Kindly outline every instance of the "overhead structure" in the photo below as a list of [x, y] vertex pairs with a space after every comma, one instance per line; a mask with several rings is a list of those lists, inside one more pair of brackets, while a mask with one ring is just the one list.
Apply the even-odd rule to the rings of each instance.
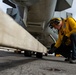
[[62, 11], [66, 9], [71, 7], [72, 5], [73, 0], [57, 0], [56, 8], [55, 11]]

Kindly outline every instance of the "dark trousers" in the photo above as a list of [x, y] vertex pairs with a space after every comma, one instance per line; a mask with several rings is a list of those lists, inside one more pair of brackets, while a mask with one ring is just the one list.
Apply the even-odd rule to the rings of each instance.
[[71, 34], [70, 38], [71, 40], [72, 52], [72, 58], [75, 59], [76, 59], [76, 33], [72, 33], [74, 34]]
[[74, 34], [71, 34], [70, 38], [71, 42], [71, 44], [67, 46], [68, 45], [65, 45], [61, 44], [60, 47], [57, 48], [55, 52], [56, 54], [60, 54], [66, 58], [69, 58], [76, 59], [76, 33], [72, 33]]
[[71, 50], [71, 46], [70, 45], [66, 46], [68, 45], [62, 45], [61, 43], [60, 47], [57, 48], [55, 52], [55, 54], [60, 54], [64, 57], [66, 58], [70, 58]]

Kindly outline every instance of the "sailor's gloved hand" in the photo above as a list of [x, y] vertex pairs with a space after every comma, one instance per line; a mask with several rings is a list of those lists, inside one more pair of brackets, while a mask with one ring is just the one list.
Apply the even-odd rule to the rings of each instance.
[[68, 37], [64, 35], [62, 40], [62, 44], [66, 44], [64, 43], [67, 42]]
[[48, 52], [48, 54], [50, 54], [54, 53], [57, 48], [55, 46], [51, 48]]

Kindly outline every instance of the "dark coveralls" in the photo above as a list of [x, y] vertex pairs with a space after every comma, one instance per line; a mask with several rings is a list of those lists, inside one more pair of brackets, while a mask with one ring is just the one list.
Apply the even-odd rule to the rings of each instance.
[[[59, 53], [60, 54], [66, 58], [70, 58], [71, 56], [72, 59], [76, 59], [76, 21], [72, 18], [68, 18], [65, 20], [63, 20], [64, 24], [60, 30], [59, 29], [59, 34], [58, 39], [55, 45], [54, 45], [57, 49], [56, 48], [55, 53]], [[63, 39], [65, 35], [66, 36], [69, 37], [65, 40]]]

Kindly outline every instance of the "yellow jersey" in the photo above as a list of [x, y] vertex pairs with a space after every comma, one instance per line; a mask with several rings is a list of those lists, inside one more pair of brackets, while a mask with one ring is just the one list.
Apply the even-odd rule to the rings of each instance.
[[62, 41], [64, 35], [68, 37], [68, 40], [66, 41], [66, 45], [69, 45], [71, 43], [70, 36], [72, 33], [76, 33], [76, 21], [71, 17], [68, 18], [64, 20], [63, 19], [64, 24], [59, 31], [58, 36], [58, 38], [56, 42], [55, 47], [57, 47], [57, 48], [61, 45]]

